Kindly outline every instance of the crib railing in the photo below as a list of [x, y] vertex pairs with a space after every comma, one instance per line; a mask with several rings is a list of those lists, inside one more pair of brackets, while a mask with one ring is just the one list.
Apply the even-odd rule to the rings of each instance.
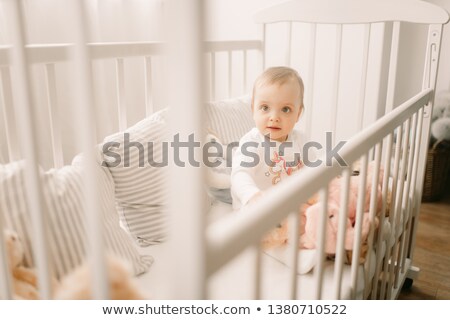
[[232, 86], [233, 79], [236, 67], [234, 65], [235, 54], [241, 54], [242, 60], [242, 67], [239, 69], [242, 76], [241, 85], [241, 90], [240, 94], [244, 94], [249, 92], [248, 79], [249, 81], [248, 72], [248, 51], [257, 51], [260, 59], [258, 65], [260, 65], [264, 58], [261, 53], [264, 51], [263, 45], [265, 44], [261, 40], [247, 41], [209, 41], [205, 42], [205, 50], [209, 56], [209, 69], [207, 73], [209, 78], [209, 96], [209, 100], [216, 100], [217, 96], [217, 87], [216, 89], [217, 77], [216, 69], [217, 63], [217, 54], [225, 53], [227, 57], [227, 70], [224, 79], [228, 79], [227, 83], [222, 83], [221, 85], [227, 87], [226, 96], [229, 98], [237, 95], [233, 95]]
[[[155, 79], [161, 79], [153, 71], [156, 57], [163, 57], [167, 52], [166, 44], [162, 42], [134, 42], [132, 43], [90, 43], [86, 45], [91, 62], [113, 60], [115, 61], [115, 70], [117, 117], [117, 129], [122, 131], [129, 127], [130, 123], [127, 118], [127, 110], [131, 108], [125, 102], [126, 87], [125, 80], [126, 61], [130, 58], [142, 58], [144, 62], [144, 71], [142, 77], [144, 85], [145, 104], [136, 108], [145, 108], [145, 113], [148, 117], [154, 112], [155, 98], [154, 87]], [[73, 62], [75, 48], [73, 44], [36, 44], [27, 46], [26, 50], [29, 64], [43, 69], [45, 76], [43, 80], [46, 88], [46, 108], [51, 140], [50, 149], [52, 156], [52, 166], [59, 169], [71, 159], [64, 159], [64, 152], [62, 142], [63, 138], [59, 120], [61, 115], [61, 106], [58, 100], [58, 67], [64, 63]], [[213, 100], [217, 93], [216, 82], [219, 77], [216, 73], [215, 61], [218, 54], [226, 54], [228, 58], [227, 71], [225, 75], [221, 77], [220, 84], [227, 86], [227, 97], [231, 98], [233, 74], [240, 73], [242, 80], [240, 94], [248, 93], [249, 69], [247, 65], [247, 57], [249, 52], [254, 51], [260, 55], [262, 51], [262, 42], [258, 40], [247, 40], [243, 41], [204, 41], [204, 49], [209, 60], [209, 98]], [[15, 124], [11, 71], [11, 63], [12, 47], [3, 45], [0, 49], [0, 76], [2, 87], [0, 91], [0, 108], [3, 114], [7, 151], [4, 155], [5, 161], [11, 161], [20, 159], [20, 152], [18, 148], [16, 127], [10, 125]], [[233, 54], [242, 56], [242, 64], [236, 67], [233, 62]], [[98, 136], [98, 140], [104, 136]]]
[[[405, 278], [410, 262], [405, 251], [413, 228], [411, 224], [419, 195], [413, 187], [418, 175], [417, 156], [424, 147], [421, 143], [421, 125], [424, 106], [428, 104], [433, 90], [426, 89], [409, 100], [348, 141], [340, 151], [340, 155], [349, 165], [361, 159], [361, 173], [356, 222], [356, 235], [353, 252], [359, 252], [361, 244], [361, 227], [368, 160], [375, 160], [375, 173], [381, 164], [384, 168], [384, 180], [382, 192], [382, 208], [376, 208], [376, 188], [372, 188], [370, 211], [371, 222], [376, 212], [381, 209], [380, 218], [380, 229], [375, 233], [372, 226], [369, 238], [369, 248], [380, 248], [381, 235], [383, 231], [384, 219], [388, 219], [395, 233], [395, 243], [389, 244], [386, 255], [381, 255], [381, 250], [377, 250], [376, 264], [377, 270], [373, 279], [367, 279], [365, 298], [388, 298], [395, 297]], [[307, 168], [276, 188], [267, 192], [267, 196], [263, 198], [244, 214], [231, 216], [224, 221], [218, 221], [207, 228], [207, 274], [211, 275], [246, 248], [258, 245], [261, 238], [275, 225], [290, 215], [294, 224], [294, 230], [298, 230], [298, 209], [300, 204], [306, 202], [314, 193], [319, 192], [322, 205], [322, 218], [318, 234], [325, 236], [325, 226], [328, 186], [329, 182], [341, 173], [344, 178], [342, 187], [343, 193], [340, 217], [344, 220], [347, 216], [347, 202], [349, 190], [350, 167], [342, 167], [337, 163], [328, 166], [324, 165], [317, 168]], [[335, 298], [340, 298], [340, 275], [342, 271], [344, 248], [344, 223], [340, 220], [335, 270]], [[316, 293], [316, 298], [321, 299], [325, 239], [321, 238], [319, 243], [315, 273], [319, 290]], [[352, 264], [352, 286], [355, 290], [358, 268], [358, 255], [354, 254]], [[389, 217], [385, 217], [387, 194], [388, 190], [393, 194]], [[292, 261], [297, 261], [297, 241], [289, 241], [294, 248]], [[396, 131], [395, 156], [390, 155], [394, 137]], [[391, 165], [393, 165], [392, 186], [388, 186]], [[295, 299], [298, 291], [292, 290], [290, 298]], [[373, 186], [378, 184], [378, 176], [374, 175]], [[386, 153], [381, 152], [383, 144], [387, 144]], [[382, 283], [377, 282], [382, 271]], [[381, 293], [377, 293], [377, 286], [381, 286]]]

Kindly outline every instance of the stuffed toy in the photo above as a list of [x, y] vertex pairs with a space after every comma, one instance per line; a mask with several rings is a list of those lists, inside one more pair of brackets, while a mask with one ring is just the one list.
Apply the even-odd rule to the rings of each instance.
[[[299, 211], [300, 219], [300, 228], [299, 232], [300, 236], [299, 247], [305, 249], [312, 249], [316, 247], [317, 235], [317, 226], [319, 222], [320, 206], [317, 194], [314, 194], [306, 203], [301, 206]], [[330, 183], [329, 188], [327, 234], [327, 239], [325, 247], [325, 252], [331, 256], [335, 254], [336, 248], [339, 217], [340, 203], [341, 177], [337, 177]], [[355, 233], [354, 227], [356, 218], [356, 214], [358, 194], [360, 180], [358, 162], [354, 167], [353, 175], [350, 179], [350, 186], [348, 204], [348, 216], [346, 222], [346, 229], [345, 248], [347, 252], [347, 262], [351, 262], [353, 244], [353, 240]], [[362, 228], [362, 236], [363, 244], [360, 254], [362, 264], [367, 249], [366, 242], [368, 234], [370, 230], [370, 219], [369, 215], [370, 203], [370, 199], [374, 170], [374, 162], [369, 162], [368, 167]], [[281, 246], [288, 243], [288, 227], [287, 220], [284, 220], [275, 228], [270, 231], [263, 239], [262, 244], [264, 249], [269, 249]], [[377, 215], [381, 212], [382, 186], [384, 170], [380, 167], [377, 188]], [[388, 192], [385, 216], [389, 216], [390, 196], [390, 192]], [[377, 216], [374, 220], [374, 227], [377, 228], [379, 221]]]
[[[19, 237], [15, 232], [5, 229], [4, 233], [5, 247], [8, 260], [14, 299], [25, 299], [35, 300], [40, 298], [38, 288], [38, 280], [35, 270], [27, 267], [23, 265], [24, 255], [24, 249], [21, 241]], [[107, 265], [111, 291], [110, 298], [119, 300], [132, 299], [147, 299], [146, 295], [141, 292], [135, 283], [129, 266], [122, 260], [113, 256], [107, 256]], [[91, 299], [91, 286], [92, 282], [89, 275], [87, 262], [72, 271], [62, 278], [60, 282], [52, 278], [53, 299]]]
[[[329, 186], [328, 205], [328, 218], [326, 224], [326, 234], [325, 252], [329, 255], [334, 255], [336, 252], [336, 248], [340, 210], [340, 203], [341, 177], [337, 177], [331, 181]], [[344, 247], [347, 252], [347, 257], [350, 258], [355, 234], [355, 226], [360, 176], [352, 176], [350, 179], [348, 205], [348, 215], [346, 219], [346, 230], [345, 243]], [[320, 218], [321, 203], [317, 202], [306, 209], [304, 213], [305, 217], [305, 232], [301, 235], [300, 242], [300, 247], [310, 249], [315, 248], [318, 240], [317, 229]], [[370, 197], [373, 186], [372, 185], [374, 170], [374, 162], [370, 162], [368, 166], [367, 180], [365, 192], [365, 200], [363, 208], [361, 239], [363, 244], [360, 254], [360, 263], [364, 262], [365, 251], [367, 251], [366, 244], [371, 225], [369, 210], [370, 206]], [[377, 189], [377, 207], [379, 212], [381, 208], [381, 196], [383, 173], [384, 172], [380, 167]], [[374, 229], [378, 227], [378, 219], [376, 216], [373, 223]]]
[[432, 117], [432, 122], [433, 122], [440, 118], [445, 118], [450, 117], [450, 92], [448, 91], [443, 91], [438, 93], [437, 92], [433, 108]]
[[431, 127], [431, 132], [432, 136], [436, 139], [436, 142], [440, 142], [444, 140], [446, 140], [450, 142], [450, 116], [447, 118], [442, 118], [438, 119], [434, 122], [433, 123]]
[[[109, 299], [116, 300], [139, 300], [148, 299], [147, 295], [139, 289], [132, 274], [130, 266], [121, 259], [111, 255], [107, 255], [106, 259], [107, 275], [110, 287]], [[91, 291], [92, 281], [88, 262], [85, 262], [61, 279], [60, 284], [56, 289], [54, 295], [54, 299], [60, 300], [85, 300], [92, 299], [92, 295]]]
[[24, 259], [24, 250], [23, 245], [18, 235], [11, 230], [5, 229], [4, 232], [4, 237], [6, 253], [9, 265], [9, 269], [11, 274], [11, 281], [13, 292], [13, 299], [39, 299], [39, 293], [37, 285], [37, 277], [35, 271], [23, 265]]
[[[287, 219], [285, 219], [273, 229], [266, 234], [262, 241], [263, 249], [269, 249], [283, 245], [288, 243], [288, 226]], [[305, 233], [306, 217], [305, 213], [306, 209], [318, 202], [318, 195], [314, 194], [306, 203], [301, 205], [299, 209], [299, 218], [300, 222], [299, 229], [299, 235], [303, 235]]]
[[264, 237], [262, 240], [262, 244], [263, 250], [271, 249], [271, 248], [280, 246], [288, 243], [288, 227], [287, 220], [285, 220], [282, 222], [273, 229], [268, 232]]
[[435, 103], [433, 109], [432, 121], [431, 128], [431, 133], [430, 146], [434, 147], [438, 144], [442, 142], [446, 143], [450, 143], [450, 92], [445, 91], [437, 94], [436, 96]]

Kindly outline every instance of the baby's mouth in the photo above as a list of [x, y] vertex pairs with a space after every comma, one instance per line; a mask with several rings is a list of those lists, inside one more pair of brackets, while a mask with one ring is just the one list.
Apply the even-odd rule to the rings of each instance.
[[270, 126], [266, 128], [269, 128], [267, 129], [274, 130], [281, 130], [281, 128], [277, 127]]

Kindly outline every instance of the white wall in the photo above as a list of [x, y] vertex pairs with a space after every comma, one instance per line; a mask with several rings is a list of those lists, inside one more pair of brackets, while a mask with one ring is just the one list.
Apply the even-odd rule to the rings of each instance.
[[[403, 102], [406, 98], [420, 89], [422, 85], [421, 80], [423, 73], [424, 67], [423, 63], [425, 55], [425, 41], [428, 30], [425, 26], [414, 26], [403, 23], [401, 31], [403, 40], [400, 44], [399, 63], [399, 77], [397, 83], [397, 92], [395, 100], [397, 104]], [[437, 92], [444, 90], [450, 90], [450, 24], [444, 25], [441, 49], [440, 62], [436, 87]], [[450, 0], [424, 0], [440, 6], [450, 12]], [[417, 66], [417, 68], [411, 68], [411, 66]]]
[[251, 18], [253, 12], [262, 7], [280, 2], [282, 0], [248, 0], [244, 1], [234, 0], [225, 1], [221, 0], [209, 0], [205, 2], [206, 6], [205, 11], [206, 23], [205, 36], [207, 40], [233, 40], [256, 39], [258, 38], [257, 27], [253, 22]]

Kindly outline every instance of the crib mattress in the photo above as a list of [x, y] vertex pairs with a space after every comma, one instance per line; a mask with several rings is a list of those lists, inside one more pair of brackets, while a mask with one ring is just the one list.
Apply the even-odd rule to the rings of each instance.
[[[207, 289], [209, 299], [223, 299], [227, 300], [254, 299], [256, 252], [250, 247], [216, 272], [210, 279]], [[290, 299], [291, 286], [290, 281], [291, 267], [287, 265], [283, 257], [288, 255], [281, 248], [276, 251], [262, 253], [261, 278], [261, 289], [260, 298], [273, 300], [282, 299]], [[167, 272], [170, 268], [168, 257], [168, 245], [165, 243], [138, 249], [143, 253], [152, 255], [156, 260], [148, 272], [138, 277], [138, 283], [153, 299], [166, 299], [169, 295], [170, 286], [167, 281], [171, 281]], [[317, 280], [313, 269], [310, 273], [297, 275], [297, 299], [316, 299]], [[334, 262], [326, 260], [322, 289], [322, 299], [333, 299], [334, 267]], [[351, 299], [351, 273], [350, 266], [344, 264], [341, 292], [341, 299]], [[364, 280], [364, 268], [360, 265], [358, 273], [356, 297], [359, 299], [363, 298]], [[230, 211], [230, 207], [221, 204], [213, 207], [210, 216], [215, 219]]]

